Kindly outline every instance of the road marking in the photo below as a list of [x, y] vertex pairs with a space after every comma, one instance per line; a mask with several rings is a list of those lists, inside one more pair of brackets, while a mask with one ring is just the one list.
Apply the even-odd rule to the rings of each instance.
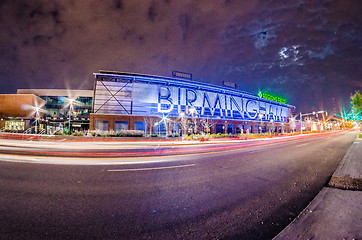
[[176, 168], [191, 167], [196, 165], [194, 164], [189, 164], [185, 165], [181, 165], [173, 166], [162, 167], [146, 168], [130, 169], [116, 169], [106, 170], [109, 172], [118, 172], [135, 171], [141, 171], [156, 170], [169, 169]]
[[304, 146], [309, 144], [310, 143], [305, 143], [303, 144], [298, 145], [295, 147], [299, 147]]

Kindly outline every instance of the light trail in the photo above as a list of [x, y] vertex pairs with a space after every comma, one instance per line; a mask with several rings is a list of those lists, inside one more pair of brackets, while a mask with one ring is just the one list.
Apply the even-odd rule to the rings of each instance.
[[176, 168], [191, 167], [195, 166], [195, 164], [188, 164], [184, 165], [170, 166], [164, 167], [160, 167], [146, 168], [130, 169], [114, 169], [106, 170], [109, 172], [120, 172], [137, 171], [144, 171], [155, 170], [172, 169]]
[[[268, 141], [262, 141], [256, 140], [248, 142], [217, 142], [211, 144], [227, 144], [227, 146], [218, 146], [203, 148], [193, 148], [163, 149], [155, 150], [155, 148], [150, 146], [145, 146], [144, 150], [145, 149], [153, 149], [149, 151], [127, 152], [71, 152], [49, 151], [31, 151], [33, 150], [25, 151], [7, 151], [0, 151], [0, 153], [7, 154], [20, 155], [41, 156], [64, 157], [81, 157], [96, 158], [125, 157], [143, 157], [151, 155], [158, 155], [158, 156], [166, 154], [171, 155], [200, 153], [207, 151], [215, 152], [230, 149], [239, 149], [254, 146], [266, 146], [270, 143], [289, 142], [296, 141], [302, 138], [306, 138], [323, 136], [328, 134], [329, 135], [336, 132], [330, 133], [311, 134], [301, 135], [297, 135], [297, 137], [289, 138], [268, 138]], [[203, 146], [207, 146], [209, 144], [200, 143], [196, 144], [191, 145]], [[171, 146], [173, 147], [176, 145], [163, 145], [163, 147], [167, 147]], [[186, 146], [182, 144], [181, 146]]]

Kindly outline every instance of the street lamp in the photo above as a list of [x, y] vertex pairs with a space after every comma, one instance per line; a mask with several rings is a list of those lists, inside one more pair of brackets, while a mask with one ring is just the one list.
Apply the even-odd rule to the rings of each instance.
[[184, 124], [185, 126], [184, 119], [185, 113], [184, 112], [180, 112], [179, 115], [181, 118], [181, 135], [184, 135], [184, 131], [185, 127]]
[[259, 129], [260, 129], [259, 133], [262, 133], [262, 120], [264, 115], [261, 113], [259, 115], [260, 121], [260, 125]]
[[270, 133], [274, 133], [274, 120], [272, 118], [270, 121], [272, 125], [272, 132]]
[[323, 111], [319, 111], [317, 112], [313, 111], [312, 113], [308, 113], [304, 114], [300, 113], [300, 117], [301, 129], [301, 134], [303, 133], [302, 130], [303, 127], [302, 116], [315, 115], [319, 113], [326, 113], [327, 116], [328, 113], [327, 112], [322, 110]]
[[40, 108], [38, 107], [34, 107], [35, 113], [36, 114], [35, 117], [35, 134], [37, 134], [37, 124], [39, 113]]
[[76, 99], [68, 99], [69, 105], [69, 136], [71, 133], [71, 113], [73, 108], [73, 104], [75, 100]]
[[193, 129], [193, 133], [195, 133], [196, 125], [196, 120], [194, 118], [194, 114], [197, 112], [195, 107], [193, 105], [189, 110], [189, 111], [191, 114], [194, 125]]

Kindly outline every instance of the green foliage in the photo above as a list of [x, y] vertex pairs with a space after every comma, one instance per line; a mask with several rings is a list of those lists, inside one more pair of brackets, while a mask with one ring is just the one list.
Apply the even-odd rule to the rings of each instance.
[[170, 134], [166, 136], [168, 137], [180, 137], [180, 135], [176, 133], [177, 134]]
[[139, 130], [121, 130], [117, 132], [112, 131], [108, 132], [103, 132], [95, 131], [91, 132], [92, 136], [95, 137], [142, 137], [144, 136], [144, 132]]
[[82, 132], [76, 131], [71, 134], [74, 136], [84, 136], [84, 133]]
[[355, 115], [362, 116], [362, 97], [359, 91], [356, 91], [354, 95], [352, 96], [351, 97], [351, 101], [353, 112]]

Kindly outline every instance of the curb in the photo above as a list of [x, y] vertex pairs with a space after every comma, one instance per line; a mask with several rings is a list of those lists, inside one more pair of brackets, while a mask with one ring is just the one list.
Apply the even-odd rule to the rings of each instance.
[[322, 189], [318, 194], [298, 216], [285, 228], [277, 235], [272, 240], [291, 239], [362, 239], [362, 210], [360, 206], [362, 205], [362, 181], [361, 177], [362, 165], [362, 139], [357, 138], [348, 149], [346, 153], [331, 178], [327, 186]]

